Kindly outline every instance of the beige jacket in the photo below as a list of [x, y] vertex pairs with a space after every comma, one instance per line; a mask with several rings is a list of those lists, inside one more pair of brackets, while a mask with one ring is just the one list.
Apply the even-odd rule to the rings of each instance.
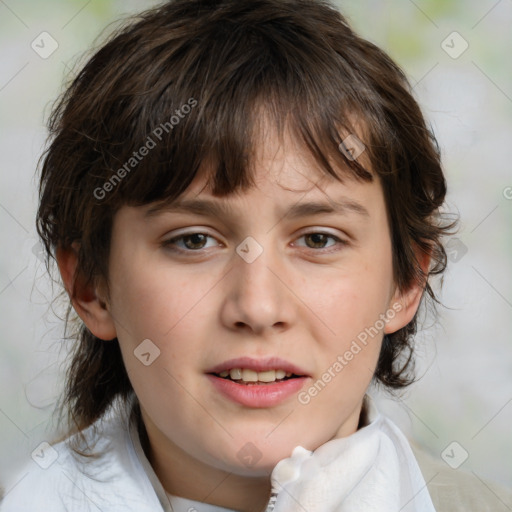
[[512, 512], [512, 490], [483, 479], [474, 472], [460, 469], [453, 469], [440, 458], [435, 458], [415, 444], [411, 442], [412, 449], [425, 479], [432, 500], [437, 512]]

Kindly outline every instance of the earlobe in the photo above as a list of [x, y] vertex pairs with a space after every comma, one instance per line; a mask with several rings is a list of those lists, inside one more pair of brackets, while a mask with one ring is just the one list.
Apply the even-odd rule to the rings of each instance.
[[393, 311], [394, 315], [388, 315], [389, 319], [384, 329], [384, 334], [390, 334], [395, 332], [404, 327], [411, 322], [419, 307], [425, 288], [431, 257], [430, 253], [421, 252], [419, 247], [416, 252], [416, 256], [421, 267], [423, 274], [425, 277], [424, 282], [420, 283], [414, 282], [405, 292], [401, 291], [396, 287], [389, 305], [389, 312]]
[[91, 332], [95, 336], [103, 340], [111, 340], [117, 337], [114, 321], [105, 300], [101, 295], [98, 288], [90, 283], [85, 283], [84, 279], [76, 275], [76, 270], [78, 262], [77, 245], [72, 245], [74, 246], [68, 249], [58, 248], [56, 254], [57, 263], [66, 290], [69, 296], [74, 309]]

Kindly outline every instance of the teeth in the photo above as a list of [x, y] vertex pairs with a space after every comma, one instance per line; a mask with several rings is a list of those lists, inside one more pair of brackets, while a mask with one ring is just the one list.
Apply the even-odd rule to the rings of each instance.
[[274, 370], [267, 370], [269, 371], [259, 372], [256, 374], [259, 381], [266, 382], [272, 382], [276, 380], [276, 371]]
[[243, 369], [241, 372], [242, 376], [242, 380], [246, 382], [257, 382], [258, 380], [258, 372], [248, 369]]
[[286, 372], [281, 369], [259, 372], [249, 369], [245, 369], [235, 368], [237, 369], [226, 370], [220, 373], [219, 376], [225, 378], [229, 376], [231, 380], [241, 380], [244, 382], [271, 382], [292, 376], [292, 372]]
[[234, 380], [238, 380], [242, 379], [242, 370], [240, 369], [234, 369], [230, 370], [230, 378]]

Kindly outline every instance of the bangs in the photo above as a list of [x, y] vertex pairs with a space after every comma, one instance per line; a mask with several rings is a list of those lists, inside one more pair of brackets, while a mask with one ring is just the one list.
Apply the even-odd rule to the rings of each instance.
[[147, 41], [125, 63], [116, 83], [112, 87], [104, 121], [113, 139], [110, 154], [101, 156], [106, 165], [94, 186], [107, 190], [100, 202], [116, 209], [122, 204], [141, 205], [160, 201], [171, 202], [183, 193], [206, 164], [209, 170], [209, 185], [214, 195], [221, 196], [244, 190], [254, 185], [251, 173], [263, 116], [273, 124], [281, 140], [285, 129], [310, 154], [325, 173], [341, 180], [344, 174], [366, 181], [372, 180], [372, 174], [346, 152], [340, 150], [340, 144], [348, 135], [364, 138], [349, 122], [356, 118], [358, 126], [369, 126], [360, 98], [361, 90], [354, 87], [354, 70], [329, 44], [313, 33], [300, 33], [295, 25], [283, 30], [284, 19], [277, 25], [265, 21], [265, 12], [258, 13], [262, 18], [260, 24], [253, 21], [250, 26], [244, 25], [242, 9], [237, 23], [220, 19], [198, 27], [196, 36], [170, 42], [170, 29], [167, 38]]

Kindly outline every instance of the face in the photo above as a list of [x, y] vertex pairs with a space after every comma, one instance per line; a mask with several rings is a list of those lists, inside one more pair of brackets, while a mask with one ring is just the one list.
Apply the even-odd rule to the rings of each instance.
[[[330, 439], [351, 434], [357, 429], [362, 400], [376, 368], [383, 332], [393, 332], [407, 323], [393, 283], [391, 241], [383, 193], [377, 177], [370, 183], [359, 183], [347, 176], [342, 183], [323, 174], [308, 155], [288, 138], [279, 146], [271, 133], [259, 146], [255, 167], [257, 187], [240, 194], [222, 198], [212, 196], [199, 177], [179, 199], [212, 203], [219, 211], [214, 213], [204, 208], [153, 211], [153, 205], [121, 208], [114, 220], [109, 271], [109, 310], [131, 382], [139, 399], [150, 439], [169, 453], [186, 454], [199, 467], [206, 465], [241, 475], [264, 475], [298, 445], [313, 450]], [[279, 376], [279, 382], [245, 384], [237, 381], [241, 375], [247, 379], [272, 380]], [[234, 369], [233, 381], [215, 374]], [[281, 370], [298, 376], [281, 381]], [[323, 203], [324, 209], [305, 207], [310, 203]]]

